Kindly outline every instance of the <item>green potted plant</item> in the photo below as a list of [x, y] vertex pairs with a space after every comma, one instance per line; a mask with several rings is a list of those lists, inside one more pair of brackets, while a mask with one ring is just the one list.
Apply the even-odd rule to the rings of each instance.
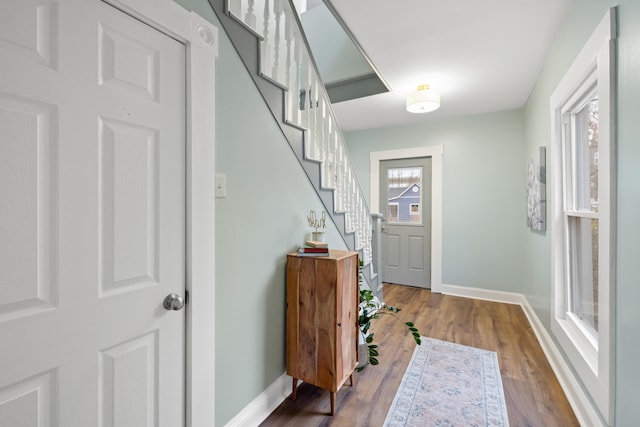
[[363, 262], [364, 261], [360, 260], [359, 285], [359, 322], [360, 332], [366, 347], [366, 361], [361, 363], [357, 369], [358, 372], [362, 371], [369, 365], [377, 365], [379, 356], [378, 345], [374, 343], [374, 333], [370, 331], [371, 325], [371, 321], [376, 319], [383, 315], [389, 315], [393, 316], [403, 323], [415, 341], [417, 345], [421, 345], [421, 337], [419, 332], [413, 322], [403, 321], [398, 314], [402, 309], [394, 306], [389, 306], [379, 301], [370, 289], [363, 289], [363, 278], [362, 274]]

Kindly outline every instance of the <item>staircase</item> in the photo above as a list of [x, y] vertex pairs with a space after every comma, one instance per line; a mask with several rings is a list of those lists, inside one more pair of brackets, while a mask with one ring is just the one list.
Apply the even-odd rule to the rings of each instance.
[[377, 214], [372, 217], [370, 213], [350, 159], [344, 140], [331, 106], [330, 101], [310, 51], [296, 11], [290, 0], [208, 0], [280, 127], [284, 135], [321, 199], [328, 215], [334, 222], [349, 249], [359, 251], [365, 266], [363, 270], [364, 279], [378, 296], [382, 299], [382, 287], [378, 263], [380, 259], [379, 248], [380, 218]]

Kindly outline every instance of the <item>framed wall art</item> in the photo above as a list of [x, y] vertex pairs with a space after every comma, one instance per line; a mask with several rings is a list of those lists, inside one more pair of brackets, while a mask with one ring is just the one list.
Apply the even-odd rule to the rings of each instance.
[[539, 147], [539, 154], [531, 157], [527, 166], [527, 186], [526, 190], [527, 200], [527, 225], [531, 230], [541, 232], [546, 231], [546, 147]]

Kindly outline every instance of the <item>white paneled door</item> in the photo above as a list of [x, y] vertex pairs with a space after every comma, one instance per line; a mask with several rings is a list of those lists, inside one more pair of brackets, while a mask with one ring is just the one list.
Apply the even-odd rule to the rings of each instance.
[[0, 427], [108, 427], [183, 426], [185, 415], [185, 310], [166, 310], [163, 305], [166, 295], [175, 294], [174, 309], [185, 295], [185, 46], [99, 0], [1, 0], [0, 11]]

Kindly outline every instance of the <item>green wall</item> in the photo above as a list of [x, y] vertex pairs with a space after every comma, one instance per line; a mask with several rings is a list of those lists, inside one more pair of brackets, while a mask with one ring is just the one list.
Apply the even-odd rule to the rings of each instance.
[[521, 292], [523, 257], [522, 231], [526, 220], [525, 194], [524, 141], [523, 115], [521, 111], [511, 111], [456, 119], [426, 122], [425, 124], [352, 132], [345, 134], [352, 160], [365, 194], [369, 197], [369, 153], [377, 151], [438, 145], [443, 145], [443, 214], [442, 283], [446, 284], [504, 291]]
[[[618, 5], [617, 102], [617, 212], [616, 216], [617, 228], [615, 248], [616, 254], [615, 269], [617, 278], [615, 286], [616, 361], [615, 388], [615, 426], [636, 426], [640, 413], [638, 402], [640, 394], [640, 370], [636, 367], [640, 356], [640, 313], [636, 306], [640, 300], [640, 268], [639, 257], [640, 227], [637, 221], [640, 210], [640, 119], [640, 13], [640, 2], [636, 0], [578, 0], [573, 10], [556, 39], [542, 73], [525, 109], [525, 139], [528, 152], [540, 144], [548, 147], [550, 129], [549, 97], [568, 68], [609, 7]], [[540, 318], [548, 329], [551, 315], [550, 258], [550, 235], [537, 235], [525, 232], [525, 272], [523, 276], [524, 292]]]
[[[214, 23], [219, 29], [219, 56], [216, 63], [216, 172], [227, 174], [228, 198], [216, 199], [216, 358], [215, 362], [216, 400], [216, 426], [223, 426], [285, 372], [285, 275], [286, 255], [302, 245], [309, 232], [306, 216], [311, 208], [320, 213], [324, 208], [293, 153], [206, 0], [178, 0], [180, 4]], [[334, 224], [328, 224], [325, 238], [333, 249], [347, 249]]]

